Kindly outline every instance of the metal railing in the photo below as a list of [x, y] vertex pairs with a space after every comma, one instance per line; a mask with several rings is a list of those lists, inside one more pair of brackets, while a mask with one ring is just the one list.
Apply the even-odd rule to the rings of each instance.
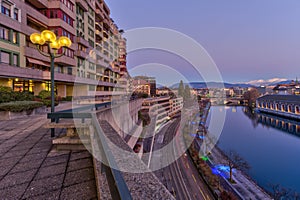
[[[108, 166], [112, 166], [116, 167], [118, 165], [117, 164], [111, 151], [106, 141], [106, 139], [102, 130], [99, 124], [97, 117], [95, 113], [93, 113], [92, 116], [92, 124], [96, 131], [95, 135], [97, 140], [98, 147], [103, 157], [108, 165], [107, 167], [105, 164], [105, 170], [108, 183], [110, 189], [111, 195], [113, 199], [130, 200], [132, 199], [130, 192], [124, 179], [121, 172], [117, 169], [108, 167]], [[102, 165], [104, 165], [103, 162]]]
[[[77, 108], [66, 110], [61, 111], [53, 113], [49, 113], [47, 117], [55, 120], [57, 124], [61, 118], [66, 119], [82, 118], [83, 123], [85, 119], [91, 119], [91, 124], [95, 131], [95, 135], [97, 142], [96, 144], [98, 144], [96, 148], [100, 151], [102, 156], [104, 160], [107, 165], [101, 164], [105, 170], [106, 176], [108, 183], [112, 199], [123, 200], [131, 200], [132, 198], [131, 194], [121, 172], [116, 168], [117, 164], [109, 146], [108, 145], [103, 131], [100, 126], [96, 113], [88, 112], [95, 109], [97, 110], [100, 108], [111, 106], [111, 102], [107, 102], [93, 105], [84, 106]], [[114, 168], [109, 167], [114, 165]]]

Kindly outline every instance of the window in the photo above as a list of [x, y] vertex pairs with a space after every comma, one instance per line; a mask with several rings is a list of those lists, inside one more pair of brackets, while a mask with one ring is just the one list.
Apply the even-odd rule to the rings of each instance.
[[72, 75], [72, 67], [68, 67], [67, 70], [67, 74]]
[[19, 55], [17, 54], [13, 54], [13, 61], [12, 65], [16, 66], [20, 66], [19, 65], [18, 63], [20, 62], [18, 62], [19, 60]]
[[1, 13], [6, 15], [10, 17], [11, 16], [10, 13], [10, 6], [9, 6], [5, 4], [4, 3], [1, 7]]
[[0, 26], [0, 39], [7, 40], [9, 41], [9, 31], [10, 33], [9, 29], [8, 29], [4, 27]]
[[89, 65], [89, 69], [94, 70], [95, 70], [95, 64], [90, 62]]
[[12, 37], [12, 42], [16, 44], [18, 44], [18, 33], [14, 31]]
[[88, 41], [90, 46], [93, 47], [94, 47], [94, 42], [93, 41], [89, 39]]
[[17, 20], [18, 20], [18, 9], [15, 8], [14, 11], [14, 19]]
[[72, 11], [73, 11], [73, 7], [74, 7], [73, 3], [69, 0], [60, 0], [65, 6], [66, 4], [66, 7]]
[[10, 53], [3, 51], [1, 51], [0, 54], [0, 62], [3, 63], [10, 64]]
[[92, 18], [90, 17], [88, 17], [88, 23], [92, 26], [94, 26], [94, 22]]
[[84, 59], [82, 59], [78, 58], [77, 66], [78, 68], [83, 67], [84, 68], [85, 63]]
[[94, 31], [93, 30], [89, 28], [88, 31], [89, 36], [94, 37]]

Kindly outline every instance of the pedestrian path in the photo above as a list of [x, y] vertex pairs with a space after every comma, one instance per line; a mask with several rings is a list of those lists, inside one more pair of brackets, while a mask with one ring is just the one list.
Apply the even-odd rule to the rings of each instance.
[[[233, 175], [233, 178], [236, 183], [231, 185], [243, 196], [244, 199], [265, 199], [263, 200], [271, 199], [271, 197], [261, 188], [249, 178], [242, 173], [241, 171], [237, 170], [236, 169]], [[216, 146], [212, 151], [209, 157], [210, 157], [211, 161], [216, 164], [219, 163], [223, 163], [221, 164], [227, 163], [221, 151]]]
[[[66, 199], [97, 199], [96, 185], [95, 180], [92, 159], [88, 151], [57, 151], [52, 148], [52, 141], [49, 129], [43, 128], [43, 125], [49, 121], [45, 115], [37, 115], [32, 117], [22, 118], [6, 121], [0, 121], [0, 199]], [[60, 134], [62, 130], [55, 131]]]

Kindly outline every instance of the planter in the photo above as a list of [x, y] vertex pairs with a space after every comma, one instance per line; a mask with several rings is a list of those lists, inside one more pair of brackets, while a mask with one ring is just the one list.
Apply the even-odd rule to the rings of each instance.
[[46, 114], [47, 112], [47, 108], [44, 106], [42, 107], [31, 110], [19, 112], [4, 111], [0, 111], [0, 120], [8, 120], [20, 118], [25, 117], [36, 115]]

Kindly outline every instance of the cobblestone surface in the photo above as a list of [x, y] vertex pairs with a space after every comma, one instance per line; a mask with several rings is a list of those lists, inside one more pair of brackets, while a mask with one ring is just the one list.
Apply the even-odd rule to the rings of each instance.
[[[22, 118], [6, 121], [0, 121], [0, 199], [52, 199], [97, 199], [97, 195], [95, 183], [94, 174], [91, 155], [86, 151], [57, 151], [52, 148], [52, 141], [49, 130], [42, 127], [49, 120], [44, 116], [35, 116], [28, 118]], [[56, 133], [61, 133], [61, 130], [56, 130]]]

